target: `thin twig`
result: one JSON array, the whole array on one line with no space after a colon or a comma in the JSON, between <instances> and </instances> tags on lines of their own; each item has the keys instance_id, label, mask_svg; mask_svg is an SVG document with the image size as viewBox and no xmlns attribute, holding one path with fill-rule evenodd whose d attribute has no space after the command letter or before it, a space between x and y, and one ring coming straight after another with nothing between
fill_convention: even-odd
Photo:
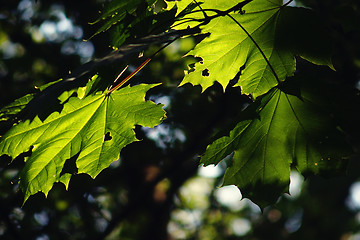
<instances>
[{"instance_id":1,"label":"thin twig","mask_svg":"<svg viewBox=\"0 0 360 240\"><path fill-rule=\"evenodd\" d=\"M205 11L204 11L199 3L195 0L193 0L200 9L201 10L203 14L205 19L209 18L208 17L208 16Z\"/></svg>"}]
</instances>

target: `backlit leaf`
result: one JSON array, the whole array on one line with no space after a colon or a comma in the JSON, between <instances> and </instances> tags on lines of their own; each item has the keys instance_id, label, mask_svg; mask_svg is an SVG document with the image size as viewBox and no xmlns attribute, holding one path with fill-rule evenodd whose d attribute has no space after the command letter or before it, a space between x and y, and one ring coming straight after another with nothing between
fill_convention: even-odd
<instances>
[{"instance_id":1,"label":"backlit leaf","mask_svg":"<svg viewBox=\"0 0 360 240\"><path fill-rule=\"evenodd\" d=\"M207 24L201 27L203 33L209 33L209 36L199 43L188 55L199 57L200 61L195 63L187 72L181 84L190 83L194 85L201 85L204 90L213 85L216 80L225 88L230 81L240 75L235 86L240 86L244 94L251 95L255 98L264 94L293 74L296 68L295 63L295 56L299 55L313 63L332 66L331 59L331 43L328 32L319 19L311 11L282 5L283 1L279 0L257 0L246 4L242 9L245 12L230 12L228 16L214 18ZM207 1L198 4L209 17L216 15L211 9L216 9L224 11L236 5L240 1ZM197 8L196 13L187 14L184 18L205 19L204 13ZM188 26L195 26L200 23L196 21L189 22L180 20L176 28L184 28ZM179 6L183 8L186 4L180 2ZM311 37L315 34L316 41ZM303 35L306 37L298 37Z\"/></svg>"},{"instance_id":2,"label":"backlit leaf","mask_svg":"<svg viewBox=\"0 0 360 240\"><path fill-rule=\"evenodd\" d=\"M107 95L103 93L88 96L82 99L73 96L65 103L61 112L54 112L43 121L36 117L32 121L28 120L20 123L12 128L1 138L0 147L0 153L15 157L22 153L32 149L32 155L26 159L25 165L20 175L20 186L25 194L25 201L30 196L40 191L47 195L55 182L61 182L68 186L71 174L63 172L65 162L69 159L75 157L78 173L86 173L94 178L111 163L119 158L120 150L130 143L136 141L133 129L135 125L140 125L152 127L160 123L165 116L161 105L157 105L150 101L144 102L145 92L156 85L141 85L126 87Z\"/></svg>"},{"instance_id":3,"label":"backlit leaf","mask_svg":"<svg viewBox=\"0 0 360 240\"><path fill-rule=\"evenodd\" d=\"M229 13L233 18L240 23L247 33L232 19L227 16L216 18L202 28L203 33L209 32L210 36L206 38L196 46L194 50L191 51L187 54L202 58L201 62L196 63L194 69L191 69L185 77L182 84L189 83L196 85L200 84L204 90L217 81L225 88L231 79L237 75L243 67L237 86L241 86L243 93L252 95L256 97L265 93L282 81L288 76L291 76L295 70L295 61L292 53L283 51L278 47L276 47L274 42L277 23L281 10L282 1L273 1L261 0L251 2L244 6L245 14L235 13ZM201 6L205 9L210 8L217 8L209 4L216 1L208 1ZM226 9L230 8L235 5L233 1L225 3ZM261 52L263 52L270 64L265 59ZM254 44L254 40L257 43L258 47Z\"/></svg>"}]
</instances>

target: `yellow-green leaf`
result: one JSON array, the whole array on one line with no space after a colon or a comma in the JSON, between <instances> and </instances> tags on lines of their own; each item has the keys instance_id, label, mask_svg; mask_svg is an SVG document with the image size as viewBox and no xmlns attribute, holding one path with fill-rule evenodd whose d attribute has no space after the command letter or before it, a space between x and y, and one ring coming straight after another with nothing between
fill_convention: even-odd
<instances>
[{"instance_id":1,"label":"yellow-green leaf","mask_svg":"<svg viewBox=\"0 0 360 240\"><path fill-rule=\"evenodd\" d=\"M37 116L32 121L27 120L18 124L11 129L1 138L0 147L0 153L15 157L22 153L32 149L31 156L26 159L25 165L20 174L20 186L25 194L25 202L29 196L40 191L47 195L55 182L61 182L68 186L71 174L64 171L65 162L71 158L75 158L78 173L86 173L94 178L105 168L119 158L120 150L130 143L136 141L133 129L135 125L141 125L149 127L153 127L161 122L165 115L161 105L157 105L149 101L144 101L146 91L155 86L142 84L132 87L126 87L110 94L100 93L82 98L72 97L65 103L61 112L54 112L43 121Z\"/></svg>"}]
</instances>

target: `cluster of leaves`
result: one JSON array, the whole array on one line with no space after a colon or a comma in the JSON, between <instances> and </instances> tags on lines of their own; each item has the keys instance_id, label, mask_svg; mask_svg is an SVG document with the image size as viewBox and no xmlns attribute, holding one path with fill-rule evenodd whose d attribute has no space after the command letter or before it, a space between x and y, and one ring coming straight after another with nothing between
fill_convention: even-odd
<instances>
[{"instance_id":1,"label":"cluster of leaves","mask_svg":"<svg viewBox=\"0 0 360 240\"><path fill-rule=\"evenodd\" d=\"M325 91L311 91L315 89L325 88L326 83L320 83L312 77L293 76L296 68L295 56L300 56L315 64L327 65L332 68L331 57L331 46L328 40L329 33L316 29L326 29L318 18L308 9L287 7L280 1L257 0L246 4L239 13L227 13L227 17L216 18L202 28L203 32L209 32L210 36L197 45L189 54L202 58L188 72L182 83L200 84L204 90L217 81L225 88L231 79L238 78L234 86L240 86L244 94L251 95L255 100L254 104L242 113L238 122L228 137L220 138L209 146L200 161L206 165L216 164L230 154L235 153L225 175L224 184L228 185L233 184L240 188L244 196L251 198L261 205L276 201L280 193L286 190L289 183L291 166L304 174L324 172L332 169L340 169L344 164L344 160L352 152L346 143L345 138L331 118L331 107L329 99L336 98L336 89ZM216 5L210 2L202 4L203 11L198 14L214 11L213 9L229 9L237 3L216 1ZM298 38L294 33L293 26L297 26L296 32L308 37ZM216 11L214 15L205 15L205 19L223 14ZM301 15L302 24L298 23ZM272 189L270 193L265 189Z\"/></svg>"},{"instance_id":2,"label":"cluster of leaves","mask_svg":"<svg viewBox=\"0 0 360 240\"><path fill-rule=\"evenodd\" d=\"M203 39L188 54L199 60L190 66L181 84L200 85L204 91L218 81L224 89L229 85L241 88L242 93L254 100L233 123L233 127L228 136L219 138L209 145L200 160L204 165L217 164L232 153L224 179L224 185L234 184L239 187L245 197L249 197L261 206L276 201L279 195L287 191L290 179L290 169L296 169L304 175L342 171L351 150L336 120L336 111L332 104L338 100L338 87L317 80L315 76L296 75L296 57L300 57L314 64L334 68L331 61L331 43L328 39L329 33L325 24L309 9L289 7L280 0L247 0L243 1L227 0L199 2L188 0L169 2L167 8L156 12L153 4L157 1L125 1L115 0L110 3L97 22L103 25L96 34L107 31L112 33L112 47L117 48L142 38L167 31L181 30L185 31L200 27ZM72 173L87 173L93 178L118 158L121 149L130 143L136 141L133 130L135 125L154 127L166 116L161 106L144 100L146 92L155 85L142 84L109 92L111 82L96 75L83 86L64 91L58 98L60 108L46 109L39 113L27 115L32 98L38 99L55 84L42 88L39 95L22 97L0 111L1 121L11 122L14 126L0 138L0 153L14 158L25 152L30 151L20 176L20 186L26 198L40 191L47 195L55 182L61 182L68 186ZM97 87L101 81L109 83L104 90ZM235 103L234 108L244 107Z\"/></svg>"}]
</instances>

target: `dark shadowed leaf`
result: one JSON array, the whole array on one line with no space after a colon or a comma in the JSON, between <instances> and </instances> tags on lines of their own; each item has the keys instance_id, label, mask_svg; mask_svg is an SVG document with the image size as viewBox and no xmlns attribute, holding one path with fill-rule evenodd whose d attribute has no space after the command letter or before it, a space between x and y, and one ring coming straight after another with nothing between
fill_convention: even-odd
<instances>
[{"instance_id":1,"label":"dark shadowed leaf","mask_svg":"<svg viewBox=\"0 0 360 240\"><path fill-rule=\"evenodd\" d=\"M234 152L232 163L228 168L225 175L224 184L229 185L234 184L240 188L244 197L248 197L263 206L267 204L275 202L281 193L287 191L290 177L290 171L292 166L304 174L310 173L314 174L339 170L344 166L345 160L351 153L351 149L348 145L342 132L338 129L331 116L331 102L327 101L327 95L313 90L314 85L309 86L292 78L284 87L273 89L267 94L257 100L256 105L246 110L242 118L234 129L230 133L230 135L217 140L209 146L201 160L205 165L216 164L229 154ZM253 114L253 107L257 115Z\"/></svg>"}]
</instances>

